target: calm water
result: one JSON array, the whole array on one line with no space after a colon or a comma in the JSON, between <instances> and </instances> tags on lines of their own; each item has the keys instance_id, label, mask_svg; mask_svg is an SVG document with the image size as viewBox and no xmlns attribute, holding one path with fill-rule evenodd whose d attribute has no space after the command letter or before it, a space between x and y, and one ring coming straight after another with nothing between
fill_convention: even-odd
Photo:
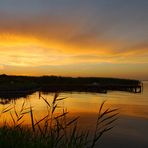
<instances>
[{"instance_id":1,"label":"calm water","mask_svg":"<svg viewBox=\"0 0 148 148\"><path fill-rule=\"evenodd\" d=\"M96 120L96 115L98 111L100 105L103 100L107 100L105 106L113 108L119 108L120 116L119 120L117 121L117 125L115 129L104 137L100 143L100 147L106 147L111 144L115 146L112 147L118 147L122 145L127 147L144 148L148 146L148 81L144 81L144 88L143 93L139 94L135 94L126 92L112 91L106 94L92 93L61 93L59 97L68 97L65 100L60 102L59 105L65 108L69 111L69 116L80 116L79 125L83 127L91 130ZM25 99L25 106L33 106L34 113L35 119L41 119L41 117L45 116L47 112L47 106L45 102L40 98L39 100L39 91L25 98L21 98L15 101L12 101L5 105L0 105L0 110L1 110L11 104L15 106L16 110L20 110L20 108ZM5 115L1 116L0 121L1 126L5 120L12 124L10 113L6 113ZM49 101L52 100L54 93L44 94L40 94ZM25 116L25 120L24 124L30 124L30 117ZM60 111L60 107L58 110ZM11 113L14 114L14 112Z\"/></svg>"}]
</instances>

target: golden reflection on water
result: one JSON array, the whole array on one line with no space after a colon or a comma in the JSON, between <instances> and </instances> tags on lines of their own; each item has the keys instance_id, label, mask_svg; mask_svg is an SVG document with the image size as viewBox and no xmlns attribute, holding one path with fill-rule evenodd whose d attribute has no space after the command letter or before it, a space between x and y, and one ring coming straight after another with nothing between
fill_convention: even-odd
<instances>
[{"instance_id":1,"label":"golden reflection on water","mask_svg":"<svg viewBox=\"0 0 148 148\"><path fill-rule=\"evenodd\" d=\"M121 92L110 92L106 94L88 93L62 93L58 96L61 97L66 97L68 98L64 100L57 103L60 108L58 108L57 112L62 112L62 109L65 108L69 111L71 117L72 116L81 116L82 118L81 123L88 124L93 120L95 119L95 114L96 116L100 105L103 100L107 100L106 101L104 109L107 108L119 108L119 111L120 115L130 116L137 117L148 118L148 87L148 83L144 83L145 87L144 93L140 94L136 94ZM16 110L19 114L19 112L24 101L25 101L25 105L26 107L33 106L33 111L34 117L37 121L47 115L47 105L43 99L39 98L39 93L37 92L26 98L21 98L15 101L12 101L8 104L4 105L0 105L0 110L10 105L13 107L14 105ZM0 121L0 125L2 125L6 120L11 126L13 123L12 118L9 110L9 112L2 114L1 113ZM26 114L23 118L23 124L26 125L30 125L31 123L30 114ZM53 93L47 94L43 94L42 92L41 96L42 96L50 102L52 101L54 95ZM16 116L12 108L11 112L14 117Z\"/></svg>"}]
</instances>

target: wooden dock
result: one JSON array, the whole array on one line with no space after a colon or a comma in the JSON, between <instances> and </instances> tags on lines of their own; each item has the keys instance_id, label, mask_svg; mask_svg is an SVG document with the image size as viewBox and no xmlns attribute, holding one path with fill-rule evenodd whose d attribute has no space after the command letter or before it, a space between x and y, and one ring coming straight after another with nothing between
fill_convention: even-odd
<instances>
[{"instance_id":1,"label":"wooden dock","mask_svg":"<svg viewBox=\"0 0 148 148\"><path fill-rule=\"evenodd\" d=\"M141 84L139 85L110 85L102 86L103 88L107 90L118 91L122 91L136 93L141 93L143 89L143 85Z\"/></svg>"},{"instance_id":2,"label":"wooden dock","mask_svg":"<svg viewBox=\"0 0 148 148\"><path fill-rule=\"evenodd\" d=\"M135 85L137 84L130 84L132 85L126 84L127 85L123 84L125 85L117 84L110 84L106 85L96 84L76 84L78 85L74 84L66 84L62 85L64 84L56 85L58 84L54 85L46 85L46 87L42 87L41 90L41 91L46 92L64 92L69 91L73 92L71 91L80 92L92 92L103 93L107 93L107 91L122 91L136 93L141 93L143 89L143 87L142 83L138 83L140 84Z\"/></svg>"}]
</instances>

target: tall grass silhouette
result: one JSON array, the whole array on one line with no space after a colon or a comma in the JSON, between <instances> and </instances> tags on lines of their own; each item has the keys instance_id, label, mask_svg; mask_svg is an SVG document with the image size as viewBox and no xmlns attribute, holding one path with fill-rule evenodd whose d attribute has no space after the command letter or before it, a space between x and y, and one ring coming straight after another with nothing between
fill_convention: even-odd
<instances>
[{"instance_id":1,"label":"tall grass silhouette","mask_svg":"<svg viewBox=\"0 0 148 148\"><path fill-rule=\"evenodd\" d=\"M59 148L94 148L96 144L99 140L103 134L111 130L114 126L114 124L117 119L118 109L109 109L109 108L103 111L104 104L105 106L105 101L102 103L98 112L95 129L92 136L88 130L84 131L80 131L78 127L78 122L79 116L72 119L68 119L68 111L63 107L61 113L58 113L57 110L59 107L59 102L65 99L59 97L58 93L56 93L51 101L48 100L41 96L40 96L47 106L47 115L40 119L41 120L36 120L32 106L26 107L25 104L25 100L22 104L20 111L16 111L15 106L12 107L11 105L7 107L2 110L0 115L4 114L9 112L13 123L10 127L6 121L0 129L0 147L26 148L26 147L31 148ZM31 124L31 128L23 126L24 118L25 114L30 115ZM14 114L11 113L13 109Z\"/></svg>"}]
</instances>

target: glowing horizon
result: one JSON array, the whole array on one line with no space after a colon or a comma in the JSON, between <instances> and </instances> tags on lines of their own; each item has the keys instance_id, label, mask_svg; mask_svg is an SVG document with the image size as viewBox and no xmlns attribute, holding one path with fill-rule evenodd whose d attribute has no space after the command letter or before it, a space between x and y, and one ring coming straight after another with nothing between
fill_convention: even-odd
<instances>
[{"instance_id":1,"label":"glowing horizon","mask_svg":"<svg viewBox=\"0 0 148 148\"><path fill-rule=\"evenodd\" d=\"M25 1L19 2L18 0L14 0L14 4L9 0L6 2L0 2L0 74L4 73L8 74L23 75L50 75L73 76L87 76L120 77L125 78L148 79L148 71L146 67L148 67L148 31L148 20L146 16L148 2L143 1L125 2L111 0L112 3L105 0L95 1L91 2L86 0L86 3L78 1L72 2L65 1L62 3L56 0L54 2L50 1L46 1L43 3L40 1L33 1L29 3Z\"/></svg>"}]
</instances>

